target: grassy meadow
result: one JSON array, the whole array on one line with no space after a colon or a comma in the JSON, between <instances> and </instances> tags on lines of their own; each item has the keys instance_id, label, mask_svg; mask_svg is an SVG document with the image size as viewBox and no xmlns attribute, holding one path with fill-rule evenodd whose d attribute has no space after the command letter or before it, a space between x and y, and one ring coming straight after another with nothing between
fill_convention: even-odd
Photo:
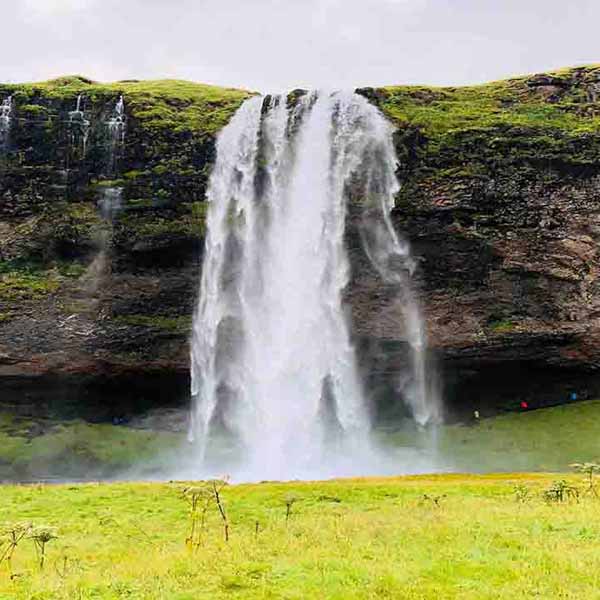
<instances>
[{"instance_id":1,"label":"grassy meadow","mask_svg":"<svg viewBox=\"0 0 600 600\"><path fill-rule=\"evenodd\" d=\"M600 460L600 400L591 400L524 412L513 412L490 418L483 419L478 423L466 425L458 424L443 426L437 431L436 450L439 457L446 460L451 470L461 472L509 472L520 471L553 472L568 471L570 463ZM423 446L432 443L424 436L410 430L385 433L382 438L389 446Z\"/></svg>"},{"instance_id":2,"label":"grassy meadow","mask_svg":"<svg viewBox=\"0 0 600 600\"><path fill-rule=\"evenodd\" d=\"M600 401L591 401L486 419L474 426L448 425L437 431L437 451L457 471L514 471L501 474L448 474L311 482L265 483L222 486L220 497L229 531L225 542L225 525L209 483L85 483L0 485L0 599L80 599L317 598L471 599L490 598L600 598L600 499L588 489L586 477L569 470L569 464L600 459ZM182 442L182 434L79 422L43 423L5 415L0 420L0 465L5 475L63 473L113 472L172 453ZM380 432L381 440L396 447L420 445L427 438L409 430ZM32 537L49 531L43 570L40 566L40 551ZM25 533L7 562L11 531ZM545 493L562 480L563 499ZM191 491L197 502L193 520Z\"/></svg>"},{"instance_id":3,"label":"grassy meadow","mask_svg":"<svg viewBox=\"0 0 600 600\"><path fill-rule=\"evenodd\" d=\"M404 448L416 449L424 455L425 470L446 470L460 472L568 472L570 463L600 460L600 401L593 400L522 413L511 413L482 420L477 424L465 425L457 424L442 426L435 432L417 432L413 425L377 432L378 439L384 446L396 450ZM65 421L19 417L0 410L0 481L22 481L56 479L148 478L172 473L172 467L181 463L181 457L188 454L185 431L89 423L79 420ZM410 472L400 457L396 473Z\"/></svg>"},{"instance_id":4,"label":"grassy meadow","mask_svg":"<svg viewBox=\"0 0 600 600\"><path fill-rule=\"evenodd\" d=\"M585 491L584 477L570 474L566 479L581 490L579 501L566 497L564 502L546 502L542 494L558 477L550 474L508 475L449 475L225 486L219 493L229 526L229 542L224 541L223 520L209 495L204 526L198 521L192 549L186 541L190 534L190 503L182 495L183 483L137 483L4 486L0 489L3 521L55 527L56 538L47 543L45 564L42 571L32 540L25 538L17 545L10 567L5 560L0 567L0 599L74 599L161 598L177 600L195 600L199 598L392 598L396 599L543 598L600 598L600 500Z\"/></svg>"}]
</instances>

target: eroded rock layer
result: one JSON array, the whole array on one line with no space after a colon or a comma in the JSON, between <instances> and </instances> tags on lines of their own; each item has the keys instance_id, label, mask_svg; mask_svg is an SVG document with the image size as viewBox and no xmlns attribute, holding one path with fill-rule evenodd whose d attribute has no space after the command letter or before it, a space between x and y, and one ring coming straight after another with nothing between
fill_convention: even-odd
<instances>
[{"instance_id":1,"label":"eroded rock layer","mask_svg":"<svg viewBox=\"0 0 600 600\"><path fill-rule=\"evenodd\" d=\"M0 400L33 411L61 405L100 418L153 406L188 402L188 339L201 259L205 210L204 191L214 156L214 136L249 94L183 82L126 82L102 85L75 76L41 84L0 86L0 101L12 94L11 123L0 153ZM598 239L600 235L600 67L585 67L467 88L398 87L360 90L397 125L396 139L401 187L393 222L411 242L419 264L417 276L428 325L432 358L439 366L451 414L513 406L522 398L534 406L592 395L600 391L600 378L596 375L600 354ZM393 403L394 389L404 361L405 345L401 318L389 293L367 264L352 224L360 210L350 211L347 237L354 275L347 294L363 368L381 418L403 411ZM126 136L111 169L107 121L120 94L125 100ZM98 206L106 189L119 189L122 208L108 219ZM70 117L80 94L87 129Z\"/></svg>"}]
</instances>

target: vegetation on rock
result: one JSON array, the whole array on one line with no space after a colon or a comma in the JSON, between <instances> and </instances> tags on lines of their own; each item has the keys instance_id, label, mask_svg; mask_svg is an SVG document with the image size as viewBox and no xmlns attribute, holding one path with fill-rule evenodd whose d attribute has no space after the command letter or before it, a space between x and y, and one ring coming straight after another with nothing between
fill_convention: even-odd
<instances>
[{"instance_id":1,"label":"vegetation on rock","mask_svg":"<svg viewBox=\"0 0 600 600\"><path fill-rule=\"evenodd\" d=\"M426 305L430 343L458 381L475 372L514 365L523 359L540 371L562 368L573 385L600 360L600 349L588 347L595 314L598 282L596 199L600 189L600 67L593 65L463 88L402 86L360 90L394 122L401 186L393 213L394 226L411 240L419 268L416 273ZM71 316L69 307L82 306L77 312L96 319L84 344L73 344L72 362L108 356L132 356L131 340L121 331L142 325L115 321L117 316L158 314L181 323L191 314L198 280L206 215L205 192L215 152L215 135L251 93L180 81L129 81L101 84L77 75L40 83L0 85L0 99L13 94L14 116L6 148L0 155L0 260L40 263L34 276L23 272L5 273L0 293L0 347L28 359L34 347L45 354L64 350L64 339L56 333L56 323ZM376 275L363 269L357 230L350 225L347 236L353 279L345 295L354 312L357 338L370 341L370 348L402 344L402 323ZM188 337L184 327L147 327L145 340L156 358L185 371L188 357L165 331L178 336L183 349ZM107 123L121 94L125 100L126 137L112 166L108 156L111 146ZM37 334L28 317L18 318L23 299L43 312L52 304L52 320L40 319ZM97 204L116 187L122 206L111 218L101 217ZM81 93L81 109L89 125L84 153L82 125L69 120ZM383 373L394 373L397 354L381 352L377 367ZM70 263L82 279L55 274L55 264ZM478 396L455 393L467 405ZM356 220L360 206L354 206L348 218ZM55 330L41 346L36 340Z\"/></svg>"},{"instance_id":2,"label":"vegetation on rock","mask_svg":"<svg viewBox=\"0 0 600 600\"><path fill-rule=\"evenodd\" d=\"M0 595L12 598L111 598L129 596L139 598L253 598L276 597L449 599L456 598L592 597L596 596L600 505L593 496L582 497L578 502L544 503L543 492L553 483L552 475L511 475L499 476L451 475L297 483L271 483L225 486L218 491L226 510L229 533L228 542L223 537L223 520L213 506L199 518L193 544L186 544L190 531L189 503L181 501L181 488L197 489L186 484L87 484L13 486L3 488L3 518L11 522L44 520L50 532L60 531L47 550L47 568L40 573L39 561L30 548L21 543L12 557L11 573L0 571ZM515 503L513 491L516 485L529 490L525 502ZM294 496L293 516L286 520L286 502ZM579 481L572 477L565 484L575 486ZM203 511L203 495L197 511Z\"/></svg>"}]
</instances>

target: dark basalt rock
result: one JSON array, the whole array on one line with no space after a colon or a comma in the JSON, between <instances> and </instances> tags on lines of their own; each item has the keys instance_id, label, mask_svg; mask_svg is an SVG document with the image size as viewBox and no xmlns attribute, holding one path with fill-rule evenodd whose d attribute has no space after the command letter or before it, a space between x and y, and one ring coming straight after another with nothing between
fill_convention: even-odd
<instances>
[{"instance_id":1,"label":"dark basalt rock","mask_svg":"<svg viewBox=\"0 0 600 600\"><path fill-rule=\"evenodd\" d=\"M151 407L188 403L188 339L200 272L205 210L204 194L214 156L216 132L248 94L226 90L185 94L134 82L100 86L84 79L67 78L51 86L0 86L0 99L13 92L15 113L7 149L0 157L0 402L32 413L57 410L105 420ZM463 417L476 408L484 414L516 406L524 398L534 407L600 393L600 252L600 126L596 121L598 68L592 67L472 88L390 88L358 90L396 122L395 142L400 162L398 173L403 184L392 216L395 227L410 239L418 266L415 282L422 298L433 362L439 366L451 416ZM346 293L362 367L379 419L402 415L395 391L408 357L401 315L394 292L384 286L364 257L359 238L360 198L354 198L348 217L347 239L353 277ZM104 123L121 92L125 95L128 131L116 174L108 181ZM91 123L86 155L68 123L68 114L78 93L86 93L85 112ZM124 207L109 223L96 207L104 185L121 187ZM474 97L486 104L466 120L461 120ZM539 111L550 111L548 123L540 124ZM305 92L298 90L289 95L292 103Z\"/></svg>"}]
</instances>

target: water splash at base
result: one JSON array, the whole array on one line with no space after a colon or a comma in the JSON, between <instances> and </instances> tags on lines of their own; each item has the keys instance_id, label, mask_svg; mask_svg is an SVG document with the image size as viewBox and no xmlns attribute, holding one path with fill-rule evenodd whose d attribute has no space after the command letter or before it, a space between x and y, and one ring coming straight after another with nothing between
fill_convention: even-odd
<instances>
[{"instance_id":1,"label":"water splash at base","mask_svg":"<svg viewBox=\"0 0 600 600\"><path fill-rule=\"evenodd\" d=\"M191 355L193 408L190 438L194 445L195 476L228 473L239 479L327 478L337 476L395 473L403 470L394 458L378 449L370 435L371 425L343 303L343 292L350 278L344 239L348 198L359 195L364 206L363 233L366 251L385 281L396 275L415 358L424 354L424 341L417 304L410 294L410 280L390 266L396 259L410 267L409 247L397 238L388 216L398 186L391 125L364 98L350 93L310 93L288 107L286 97L252 98L243 105L218 138L217 158L208 189L208 226L198 306L194 318ZM424 364L415 359L413 379L418 400L411 404L416 419L424 424L434 415L427 405Z\"/></svg>"}]
</instances>

